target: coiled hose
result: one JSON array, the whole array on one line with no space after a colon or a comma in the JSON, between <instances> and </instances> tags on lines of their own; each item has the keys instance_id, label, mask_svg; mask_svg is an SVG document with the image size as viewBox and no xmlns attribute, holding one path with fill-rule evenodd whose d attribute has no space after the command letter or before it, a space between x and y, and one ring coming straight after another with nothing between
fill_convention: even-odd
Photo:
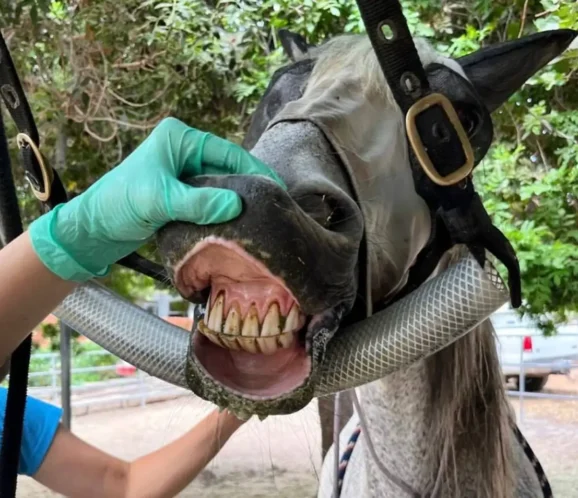
<instances>
[{"instance_id":1,"label":"coiled hose","mask_svg":"<svg viewBox=\"0 0 578 498\"><path fill-rule=\"evenodd\" d=\"M340 332L329 344L316 392L318 397L372 382L438 351L467 333L488 317L508 300L506 288L498 273L488 261L485 271L471 255L467 255L445 271L393 305L365 320L350 326ZM72 328L114 354L151 375L178 386L188 388L185 375L190 333L161 319L124 299L94 281L79 286L61 305L54 314Z\"/></svg>"}]
</instances>

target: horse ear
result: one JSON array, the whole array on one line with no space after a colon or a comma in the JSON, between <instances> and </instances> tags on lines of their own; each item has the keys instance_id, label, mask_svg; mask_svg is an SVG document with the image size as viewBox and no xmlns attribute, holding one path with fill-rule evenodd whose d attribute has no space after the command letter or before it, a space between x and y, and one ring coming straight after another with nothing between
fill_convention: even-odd
<instances>
[{"instance_id":1,"label":"horse ear","mask_svg":"<svg viewBox=\"0 0 578 498\"><path fill-rule=\"evenodd\" d=\"M302 36L284 29L280 29L278 33L282 46L286 55L294 62L304 59L308 54L310 48L312 48Z\"/></svg>"},{"instance_id":2,"label":"horse ear","mask_svg":"<svg viewBox=\"0 0 578 498\"><path fill-rule=\"evenodd\" d=\"M543 67L566 50L577 35L578 31L567 29L561 29L537 33L516 40L504 42L486 47L464 57L457 59L469 79L478 92L490 112L495 111L530 78Z\"/></svg>"}]
</instances>

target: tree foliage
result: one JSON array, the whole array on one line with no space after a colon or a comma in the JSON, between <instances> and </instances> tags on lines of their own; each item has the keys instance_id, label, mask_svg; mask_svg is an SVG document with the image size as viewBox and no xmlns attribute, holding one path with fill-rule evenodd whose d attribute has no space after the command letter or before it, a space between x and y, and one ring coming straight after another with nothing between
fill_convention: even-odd
<instances>
[{"instance_id":1,"label":"tree foliage","mask_svg":"<svg viewBox=\"0 0 578 498\"><path fill-rule=\"evenodd\" d=\"M69 192L80 192L108 169L119 163L163 116L172 115L194 126L239 142L248 123L248 119L275 69L286 62L276 32L283 27L302 34L312 43L320 43L328 37L345 32L363 32L364 28L354 0L226 0L204 2L200 0L42 0L2 1L2 27L23 80L42 135L44 149L65 180ZM525 311L537 316L551 311L556 319L578 309L578 116L578 51L574 48L539 73L495 115L495 144L476 174L478 186L495 221L514 244L522 265ZM444 53L457 57L486 45L541 30L559 28L578 28L578 3L561 0L406 0L401 1L414 35L425 37ZM138 289L150 290L152 282L117 269L108 284L132 297ZM37 215L36 207L18 175L23 210L27 221Z\"/></svg>"}]
</instances>

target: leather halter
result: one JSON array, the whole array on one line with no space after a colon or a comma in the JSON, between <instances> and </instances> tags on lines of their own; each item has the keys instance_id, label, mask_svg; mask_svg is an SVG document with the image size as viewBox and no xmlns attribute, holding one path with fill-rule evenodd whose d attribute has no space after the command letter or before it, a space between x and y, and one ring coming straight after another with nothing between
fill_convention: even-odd
<instances>
[{"instance_id":1,"label":"leather halter","mask_svg":"<svg viewBox=\"0 0 578 498\"><path fill-rule=\"evenodd\" d=\"M444 253L456 244L465 244L482 266L485 261L487 250L500 260L509 271L510 301L515 309L521 305L521 281L519 264L513 248L505 236L494 226L473 185L472 171L486 154L492 139L491 117L473 87L462 77L445 66L433 64L424 70L398 0L356 0L369 37L386 80L396 101L404 115L410 162L416 191L429 206L433 223L432 235L429 242L419 255L410 272L407 284L394 298L398 300L417 288L432 274ZM380 303L382 308L391 303Z\"/></svg>"}]
</instances>

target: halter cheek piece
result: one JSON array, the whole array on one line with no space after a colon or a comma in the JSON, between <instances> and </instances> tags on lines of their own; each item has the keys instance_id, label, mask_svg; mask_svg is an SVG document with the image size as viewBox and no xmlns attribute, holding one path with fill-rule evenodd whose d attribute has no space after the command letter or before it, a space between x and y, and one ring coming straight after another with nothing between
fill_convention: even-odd
<instances>
[{"instance_id":1,"label":"halter cheek piece","mask_svg":"<svg viewBox=\"0 0 578 498\"><path fill-rule=\"evenodd\" d=\"M393 299L398 300L417 288L431 275L445 252L456 244L465 244L480 263L484 264L487 250L500 260L508 270L511 303L515 308L521 305L521 287L519 263L512 247L507 239L493 224L474 188L472 176L474 167L483 159L492 142L493 128L489 112L473 87L467 80L442 64L432 64L423 68L400 5L398 1L357 0L363 21L382 70L394 97L405 117L405 121L410 163L416 191L428 205L432 218L432 236L410 271L408 283Z\"/></svg>"}]
</instances>

